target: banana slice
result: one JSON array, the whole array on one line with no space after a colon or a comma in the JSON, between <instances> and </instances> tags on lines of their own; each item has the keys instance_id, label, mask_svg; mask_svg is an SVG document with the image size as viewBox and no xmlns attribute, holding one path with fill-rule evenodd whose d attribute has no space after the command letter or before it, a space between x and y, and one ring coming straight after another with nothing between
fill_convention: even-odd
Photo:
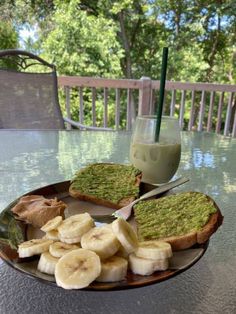
<instances>
[{"instance_id":1,"label":"banana slice","mask_svg":"<svg viewBox=\"0 0 236 314\"><path fill-rule=\"evenodd\" d=\"M61 224L62 220L62 216L57 216L47 222L46 224L41 227L41 230L45 232L47 232L55 229Z\"/></svg>"},{"instance_id":2,"label":"banana slice","mask_svg":"<svg viewBox=\"0 0 236 314\"><path fill-rule=\"evenodd\" d=\"M145 275L150 275L154 273L155 271L160 270L166 270L168 267L168 259L155 260L138 257L133 253L129 255L129 266L131 270L134 274Z\"/></svg>"},{"instance_id":3,"label":"banana slice","mask_svg":"<svg viewBox=\"0 0 236 314\"><path fill-rule=\"evenodd\" d=\"M96 227L92 229L81 237L81 247L95 252L98 254L101 259L105 259L110 257L114 255L118 250L120 246L120 244L116 237L111 229L105 226L101 227Z\"/></svg>"},{"instance_id":4,"label":"banana slice","mask_svg":"<svg viewBox=\"0 0 236 314\"><path fill-rule=\"evenodd\" d=\"M59 237L63 238L67 238L71 239L76 238L81 238L83 234L87 232L93 227L94 227L94 221L91 216L87 213L82 213L84 214L79 214L72 216L71 216L63 221L61 225L58 227Z\"/></svg>"},{"instance_id":5,"label":"banana slice","mask_svg":"<svg viewBox=\"0 0 236 314\"><path fill-rule=\"evenodd\" d=\"M49 250L50 254L54 257L60 258L61 257L67 253L73 250L78 249L78 246L76 245L68 244L60 242L54 242L54 243L50 245Z\"/></svg>"},{"instance_id":6,"label":"banana slice","mask_svg":"<svg viewBox=\"0 0 236 314\"><path fill-rule=\"evenodd\" d=\"M163 259L161 259L155 260L154 270L157 271L163 271L168 269L169 265L169 259L167 258Z\"/></svg>"},{"instance_id":7,"label":"banana slice","mask_svg":"<svg viewBox=\"0 0 236 314\"><path fill-rule=\"evenodd\" d=\"M55 272L55 277L57 285L65 289L80 289L86 287L100 275L101 269L101 264L99 256L95 253L91 251L84 249L78 249L70 252L61 257L56 265Z\"/></svg>"},{"instance_id":8,"label":"banana slice","mask_svg":"<svg viewBox=\"0 0 236 314\"><path fill-rule=\"evenodd\" d=\"M129 256L129 252L128 254L127 252L123 246L121 244L120 247L116 253L115 255L123 258L127 260L128 260Z\"/></svg>"},{"instance_id":9,"label":"banana slice","mask_svg":"<svg viewBox=\"0 0 236 314\"><path fill-rule=\"evenodd\" d=\"M112 228L114 233L124 248L127 252L129 254L135 251L135 250L138 245L138 239L136 234L130 224L123 219L121 218L119 218L112 222Z\"/></svg>"},{"instance_id":10,"label":"banana slice","mask_svg":"<svg viewBox=\"0 0 236 314\"><path fill-rule=\"evenodd\" d=\"M61 237L59 234L59 240L64 243L71 244L76 244L78 245L81 239L81 236L72 238L67 238Z\"/></svg>"},{"instance_id":11,"label":"banana slice","mask_svg":"<svg viewBox=\"0 0 236 314\"><path fill-rule=\"evenodd\" d=\"M41 254L38 264L37 269L42 272L45 273L53 275L55 272L55 267L59 259L53 256L48 252L45 252Z\"/></svg>"},{"instance_id":12,"label":"banana slice","mask_svg":"<svg viewBox=\"0 0 236 314\"><path fill-rule=\"evenodd\" d=\"M46 239L34 239L21 243L18 247L18 251L19 257L23 258L25 257L29 257L31 256L40 254L46 251L48 251L49 247L53 242L52 240Z\"/></svg>"},{"instance_id":13,"label":"banana slice","mask_svg":"<svg viewBox=\"0 0 236 314\"><path fill-rule=\"evenodd\" d=\"M172 251L171 246L169 243L160 241L143 241L145 242L140 242L137 249L135 251L136 256L155 260L168 258L172 256Z\"/></svg>"},{"instance_id":14,"label":"banana slice","mask_svg":"<svg viewBox=\"0 0 236 314\"><path fill-rule=\"evenodd\" d=\"M96 281L101 282L113 282L120 281L124 279L127 273L128 262L124 258L116 256L113 256L101 262L101 272Z\"/></svg>"},{"instance_id":15,"label":"banana slice","mask_svg":"<svg viewBox=\"0 0 236 314\"><path fill-rule=\"evenodd\" d=\"M59 237L58 230L54 229L53 230L47 231L45 235L45 238L57 241L58 239L59 241Z\"/></svg>"}]
</instances>

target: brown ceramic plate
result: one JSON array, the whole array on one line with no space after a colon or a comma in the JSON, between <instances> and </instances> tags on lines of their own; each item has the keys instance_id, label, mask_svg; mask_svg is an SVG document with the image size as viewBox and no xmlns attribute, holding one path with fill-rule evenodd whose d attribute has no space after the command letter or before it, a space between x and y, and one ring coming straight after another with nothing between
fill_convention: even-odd
<instances>
[{"instance_id":1,"label":"brown ceramic plate","mask_svg":"<svg viewBox=\"0 0 236 314\"><path fill-rule=\"evenodd\" d=\"M0 255L3 260L12 267L18 270L28 276L52 285L56 285L54 276L44 274L37 270L38 257L37 256L25 259L19 259L17 251L17 245L21 242L30 239L43 236L41 231L34 228L30 225L25 224L15 219L10 209L19 201L17 199L9 205L0 215ZM208 242L202 245L197 245L189 249L177 252L174 252L173 256L170 260L170 265L168 270L155 272L153 275L147 276L143 276L132 274L129 270L125 280L112 283L103 283L93 282L90 286L82 290L118 290L141 287L161 282L179 274L194 265L203 255L207 249L208 245ZM65 212L66 217L74 214L86 211L93 215L104 215L112 212L112 209L77 200L69 196L68 192L70 181L63 181L65 182L56 183L27 193L27 195L31 194L42 195L48 198L56 197L59 199L64 201L68 206ZM142 193L153 188L143 184L141 188Z\"/></svg>"}]
</instances>

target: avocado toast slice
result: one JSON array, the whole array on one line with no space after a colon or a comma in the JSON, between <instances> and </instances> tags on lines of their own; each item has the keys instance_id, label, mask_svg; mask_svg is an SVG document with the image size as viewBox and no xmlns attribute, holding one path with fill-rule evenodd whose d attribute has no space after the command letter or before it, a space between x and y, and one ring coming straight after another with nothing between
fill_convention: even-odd
<instances>
[{"instance_id":1,"label":"avocado toast slice","mask_svg":"<svg viewBox=\"0 0 236 314\"><path fill-rule=\"evenodd\" d=\"M143 241L154 240L162 240L171 244L173 250L179 250L188 248L197 243L201 244L207 241L223 222L223 217L216 203L207 195L197 192L185 192L164 197L140 202L134 206L134 213L138 232L139 240Z\"/></svg>"},{"instance_id":2,"label":"avocado toast slice","mask_svg":"<svg viewBox=\"0 0 236 314\"><path fill-rule=\"evenodd\" d=\"M110 163L98 163L94 164L91 164L80 170L76 173L70 185L69 192L72 197L109 207L116 209L122 208L130 203L139 196L139 188L141 180L141 171L131 165L116 164Z\"/></svg>"}]
</instances>

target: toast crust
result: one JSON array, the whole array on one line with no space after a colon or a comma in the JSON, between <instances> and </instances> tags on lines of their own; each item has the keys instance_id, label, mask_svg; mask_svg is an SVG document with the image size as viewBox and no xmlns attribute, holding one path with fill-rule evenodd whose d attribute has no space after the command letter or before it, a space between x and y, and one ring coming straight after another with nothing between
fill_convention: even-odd
<instances>
[{"instance_id":1,"label":"toast crust","mask_svg":"<svg viewBox=\"0 0 236 314\"><path fill-rule=\"evenodd\" d=\"M100 199L94 196L90 195L83 194L83 193L77 190L75 190L70 187L69 190L69 194L73 197L83 201L87 201L95 204L116 209L122 208L122 207L126 205L120 205L123 203L127 203L127 205L134 200L134 197L130 198L123 199L117 204L116 204L104 199Z\"/></svg>"},{"instance_id":2,"label":"toast crust","mask_svg":"<svg viewBox=\"0 0 236 314\"><path fill-rule=\"evenodd\" d=\"M97 198L96 196L85 194L82 192L78 190L75 189L74 190L72 185L70 185L69 190L69 194L73 197L83 201L87 201L95 204L100 205L114 209L119 209L129 204L135 200L135 198L134 196L126 197L120 200L119 201L118 203L114 203L110 201L105 199ZM141 182L142 175L140 172L140 174L136 176L135 184L134 185L139 187ZM108 165L112 165L114 164L104 163L103 164Z\"/></svg>"},{"instance_id":3,"label":"toast crust","mask_svg":"<svg viewBox=\"0 0 236 314\"><path fill-rule=\"evenodd\" d=\"M178 236L174 236L162 238L158 238L155 240L159 240L167 242L171 245L173 251L176 251L190 248L191 247L196 244L200 244L204 243L209 240L209 239L213 233L217 231L218 228L222 225L223 221L223 217L219 208L215 202L208 196L206 197L212 202L213 202L214 207L218 210L213 214L211 215L207 223L203 226L201 230L188 233L184 235Z\"/></svg>"},{"instance_id":4,"label":"toast crust","mask_svg":"<svg viewBox=\"0 0 236 314\"><path fill-rule=\"evenodd\" d=\"M207 224L203 227L201 231L197 232L197 243L201 244L207 241L213 233L215 233L220 226L222 225L223 221L223 217L219 209L218 209L216 213L212 215L211 216Z\"/></svg>"}]
</instances>

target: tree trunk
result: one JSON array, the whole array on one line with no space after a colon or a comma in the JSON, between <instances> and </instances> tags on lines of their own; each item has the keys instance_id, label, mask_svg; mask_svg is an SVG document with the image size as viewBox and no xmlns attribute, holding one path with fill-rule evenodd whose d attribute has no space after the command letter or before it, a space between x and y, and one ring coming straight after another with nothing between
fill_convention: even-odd
<instances>
[{"instance_id":1,"label":"tree trunk","mask_svg":"<svg viewBox=\"0 0 236 314\"><path fill-rule=\"evenodd\" d=\"M231 133L233 131L233 127L235 115L236 109L236 97L234 94L234 99L232 101L232 109L230 123L229 129Z\"/></svg>"},{"instance_id":2,"label":"tree trunk","mask_svg":"<svg viewBox=\"0 0 236 314\"><path fill-rule=\"evenodd\" d=\"M210 52L208 60L209 68L207 71L206 77L207 81L210 81L215 61L215 60L217 53L217 48L219 41L219 37L221 30L221 18L218 14L217 21L217 29L216 33L212 46L211 52Z\"/></svg>"},{"instance_id":3,"label":"tree trunk","mask_svg":"<svg viewBox=\"0 0 236 314\"><path fill-rule=\"evenodd\" d=\"M131 79L133 78L132 71L132 64L130 52L130 42L127 35L125 27L124 18L124 11L120 11L118 14L118 15L120 26L121 33L120 33L123 45L125 52L125 61L122 65L123 72L126 78ZM131 123L132 125L134 121L136 116L135 103L134 98L132 92L131 95L131 100L130 98L131 104Z\"/></svg>"},{"instance_id":4,"label":"tree trunk","mask_svg":"<svg viewBox=\"0 0 236 314\"><path fill-rule=\"evenodd\" d=\"M126 78L131 79L132 77L132 65L130 53L130 43L126 33L124 19L124 11L120 11L118 14L119 22L120 23L121 37L123 45L125 52L125 63L123 67L123 70Z\"/></svg>"}]
</instances>

